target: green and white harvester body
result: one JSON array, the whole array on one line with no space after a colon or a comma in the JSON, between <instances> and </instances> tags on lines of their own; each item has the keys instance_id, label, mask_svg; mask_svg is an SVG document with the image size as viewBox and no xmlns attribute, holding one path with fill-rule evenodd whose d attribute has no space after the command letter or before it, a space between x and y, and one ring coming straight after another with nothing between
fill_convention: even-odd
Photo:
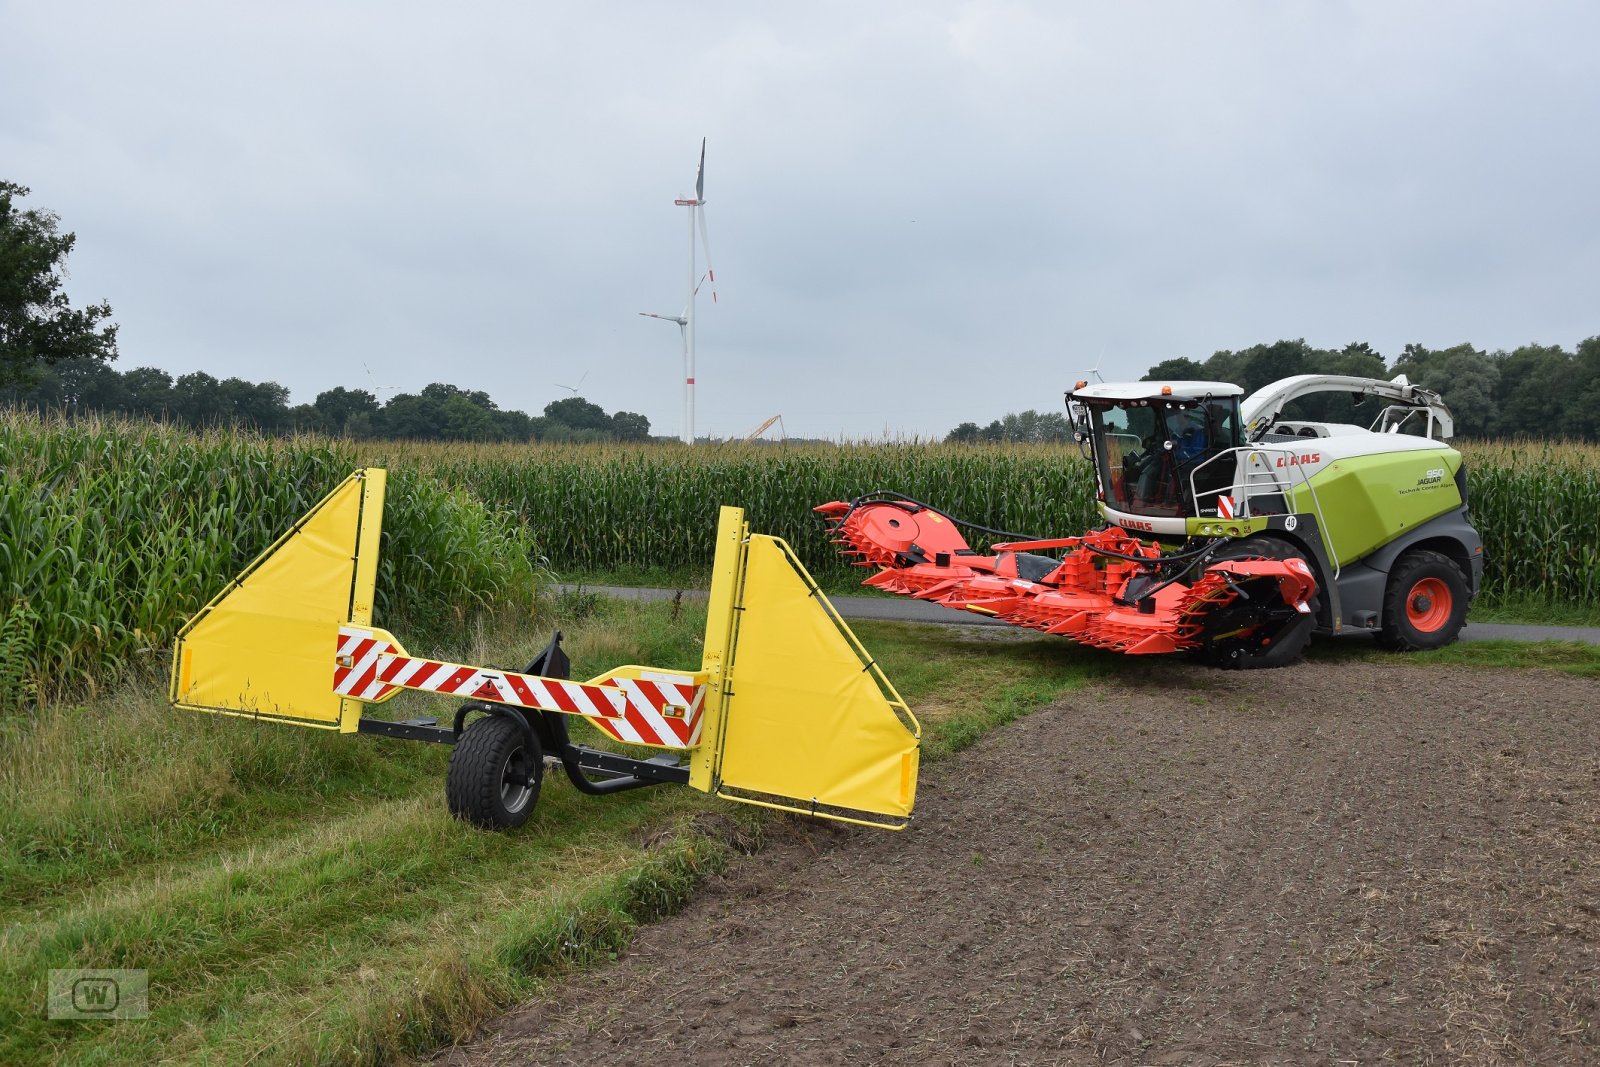
<instances>
[{"instance_id":1,"label":"green and white harvester body","mask_svg":"<svg viewBox=\"0 0 1600 1067\"><path fill-rule=\"evenodd\" d=\"M1484 560L1480 538L1469 520L1464 457L1448 444L1454 422L1438 394L1406 381L1303 374L1278 381L1246 397L1236 384L1197 381L1078 384L1066 397L1078 440L1093 465L1101 528L1070 537L1016 539L993 544L988 555L971 550L948 514L909 498L883 493L817 508L832 522L835 536L861 565L876 568L868 584L1131 654L1187 652L1223 667L1275 667L1295 660L1314 633L1371 632L1383 646L1398 650L1434 649L1456 640L1481 583ZM1369 426L1286 418L1293 401L1327 391L1387 401Z\"/></svg>"}]
</instances>

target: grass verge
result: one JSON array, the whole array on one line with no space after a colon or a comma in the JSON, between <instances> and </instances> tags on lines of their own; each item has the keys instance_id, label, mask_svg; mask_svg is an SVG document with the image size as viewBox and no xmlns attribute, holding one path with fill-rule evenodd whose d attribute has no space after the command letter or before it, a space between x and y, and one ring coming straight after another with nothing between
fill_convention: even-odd
<instances>
[{"instance_id":1,"label":"grass verge","mask_svg":"<svg viewBox=\"0 0 1600 1067\"><path fill-rule=\"evenodd\" d=\"M636 926L678 909L698 882L759 836L770 815L673 788L586 799L552 778L533 821L513 834L484 834L448 819L441 796L446 749L170 712L157 697L127 689L92 705L53 709L0 741L0 1062L376 1064L444 1045L567 970L611 958L626 946ZM1087 681L1140 669L1139 663L1054 639L992 629L863 622L854 627L924 722L924 757L936 761ZM556 598L551 621L481 628L438 652L481 664L525 662L560 624L580 677L624 661L683 667L698 662L703 606L626 603L582 595ZM63 1022L43 1018L45 973L57 967L144 967L151 973L151 1017L140 1021ZM1600 649L1570 644L1478 643L1405 658L1405 663L1552 668L1588 676L1600 675ZM1312 658L1394 663L1394 657L1352 641L1315 644ZM397 717L445 710L415 696Z\"/></svg>"},{"instance_id":2,"label":"grass verge","mask_svg":"<svg viewBox=\"0 0 1600 1067\"><path fill-rule=\"evenodd\" d=\"M531 823L508 835L479 832L449 819L441 796L447 749L170 711L156 678L86 705L51 708L0 741L0 1062L380 1064L447 1043L567 969L610 957L626 945L635 926L677 909L695 883L725 863L733 847L757 839L768 815L672 787L590 799L551 777ZM873 623L856 628L925 723L925 754L937 759L1107 668L1104 658L1048 639L1008 639L956 629ZM629 603L579 596L556 599L551 620L486 626L434 651L469 662L521 664L560 626L580 677L620 662L696 666L704 607ZM51 968L132 967L149 970L151 1015L145 1020L50 1021L44 1017L46 975ZM395 717L444 712L448 706L409 694L405 705L385 705Z\"/></svg>"}]
</instances>

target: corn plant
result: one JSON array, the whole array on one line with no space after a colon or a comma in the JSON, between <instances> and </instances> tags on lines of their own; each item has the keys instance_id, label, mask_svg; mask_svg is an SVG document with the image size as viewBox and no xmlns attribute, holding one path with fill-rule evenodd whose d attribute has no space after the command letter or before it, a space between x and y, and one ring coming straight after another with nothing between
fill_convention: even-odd
<instances>
[{"instance_id":1,"label":"corn plant","mask_svg":"<svg viewBox=\"0 0 1600 1067\"><path fill-rule=\"evenodd\" d=\"M316 441L276 441L233 431L198 435L154 425L107 420L64 421L0 411L0 696L0 707L95 688L131 661L150 659L169 646L178 626L359 463L346 448ZM376 610L382 618L442 619L523 591L532 580L533 543L512 518L487 513L463 492L447 490L415 470L396 471L386 515Z\"/></svg>"}]
</instances>

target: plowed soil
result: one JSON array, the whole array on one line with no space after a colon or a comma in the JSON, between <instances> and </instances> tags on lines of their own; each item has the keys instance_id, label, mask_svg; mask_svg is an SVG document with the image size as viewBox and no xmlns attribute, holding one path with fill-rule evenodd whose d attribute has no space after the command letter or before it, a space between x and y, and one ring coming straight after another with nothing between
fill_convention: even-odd
<instances>
[{"instance_id":1,"label":"plowed soil","mask_svg":"<svg viewBox=\"0 0 1600 1067\"><path fill-rule=\"evenodd\" d=\"M959 757L924 769L914 826L897 834L785 820L762 851L738 861L678 916L645 929L617 964L579 976L485 1028L476 1042L439 1056L449 1065L642 1063L725 1064L1600 1062L1600 685L1554 673L1313 662L1276 672L1232 674L1161 663L1136 680L1092 687L993 734Z\"/></svg>"}]
</instances>

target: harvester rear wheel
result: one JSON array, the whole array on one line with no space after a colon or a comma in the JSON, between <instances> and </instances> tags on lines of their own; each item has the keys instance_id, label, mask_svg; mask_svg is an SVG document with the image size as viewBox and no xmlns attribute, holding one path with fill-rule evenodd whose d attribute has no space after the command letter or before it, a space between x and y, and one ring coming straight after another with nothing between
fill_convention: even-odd
<instances>
[{"instance_id":1,"label":"harvester rear wheel","mask_svg":"<svg viewBox=\"0 0 1600 1067\"><path fill-rule=\"evenodd\" d=\"M1271 669L1287 666L1300 658L1311 639L1318 601L1314 596L1310 602L1312 613L1303 616L1281 602L1267 605L1257 600L1234 600L1214 610L1206 619L1201 645L1194 651L1197 659L1223 669ZM1305 553L1289 541L1269 535L1258 535L1222 547L1211 561L1306 558ZM1277 593L1274 583L1257 581L1245 585L1253 597L1275 597ZM1280 617L1285 609L1295 616L1286 621Z\"/></svg>"},{"instance_id":2,"label":"harvester rear wheel","mask_svg":"<svg viewBox=\"0 0 1600 1067\"><path fill-rule=\"evenodd\" d=\"M1391 570L1383 603L1382 627L1375 639L1381 646L1396 651L1418 651L1439 648L1455 642L1465 621L1470 595L1462 573L1447 556L1431 550L1414 549L1401 556Z\"/></svg>"},{"instance_id":3,"label":"harvester rear wheel","mask_svg":"<svg viewBox=\"0 0 1600 1067\"><path fill-rule=\"evenodd\" d=\"M542 783L543 758L537 738L506 714L489 714L469 723L451 752L446 783L448 809L455 817L487 829L510 829L524 824L536 805Z\"/></svg>"}]
</instances>

